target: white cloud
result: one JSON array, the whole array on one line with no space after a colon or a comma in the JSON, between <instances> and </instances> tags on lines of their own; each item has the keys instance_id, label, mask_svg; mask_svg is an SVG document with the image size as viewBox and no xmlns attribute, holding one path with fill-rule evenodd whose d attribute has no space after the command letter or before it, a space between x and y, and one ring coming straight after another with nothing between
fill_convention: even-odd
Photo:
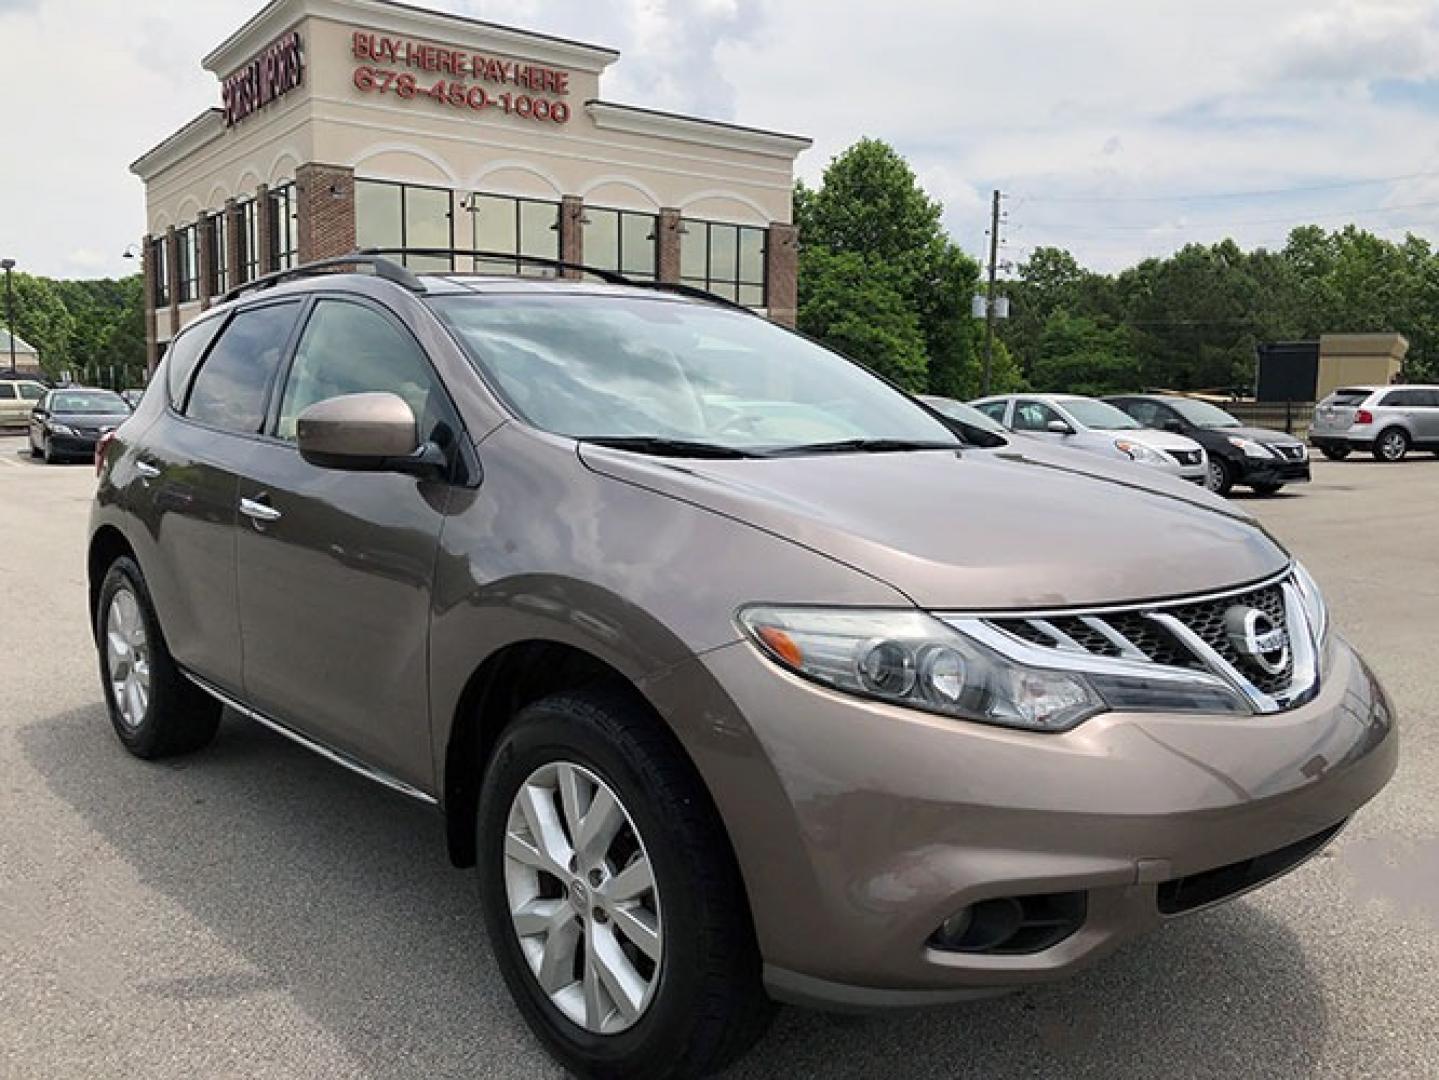
<instances>
[{"instance_id":1,"label":"white cloud","mask_svg":"<svg viewBox=\"0 0 1439 1080\"><path fill-rule=\"evenodd\" d=\"M1439 81L1439 42L1439 8L1428 0L1095 0L1089 3L1017 0L998 6L971 0L519 0L410 0L619 48L624 55L605 78L605 97L812 135L816 148L801 159L800 174L815 180L830 157L864 134L894 142L946 209L946 223L967 250L982 249L991 188L1009 192L1006 252L1016 259L1040 243L1063 243L1089 264L1111 269L1191 240L1279 244L1291 223L1310 217L1335 227L1349 218L1398 236L1406 226L1439 238L1439 205L1435 178L1271 196L1163 201L1170 195L1264 191L1439 169ZM186 0L181 19L172 0L0 0L0 34L8 55L0 89L8 103L6 139L23 150L23 167L0 170L0 248L29 268L56 274L124 273L135 266L118 255L144 228L139 183L125 171L129 162L216 99L215 82L198 59L255 11L258 0Z\"/></svg>"}]
</instances>

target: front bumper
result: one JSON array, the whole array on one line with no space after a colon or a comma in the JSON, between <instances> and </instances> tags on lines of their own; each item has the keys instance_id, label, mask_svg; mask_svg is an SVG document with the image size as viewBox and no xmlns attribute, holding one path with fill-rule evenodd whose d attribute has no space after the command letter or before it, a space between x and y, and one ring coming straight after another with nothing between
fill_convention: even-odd
<instances>
[{"instance_id":1,"label":"front bumper","mask_svg":"<svg viewBox=\"0 0 1439 1080\"><path fill-rule=\"evenodd\" d=\"M67 436L52 433L48 436L48 440L54 454L69 457L93 457L100 436L83 435Z\"/></svg>"},{"instance_id":2,"label":"front bumper","mask_svg":"<svg viewBox=\"0 0 1439 1080\"><path fill-rule=\"evenodd\" d=\"M1263 485L1276 484L1287 484L1307 482L1311 479L1311 470L1309 461L1277 460L1266 460L1245 458L1237 482L1244 485L1255 484Z\"/></svg>"},{"instance_id":3,"label":"front bumper","mask_svg":"<svg viewBox=\"0 0 1439 1080\"><path fill-rule=\"evenodd\" d=\"M1337 637L1330 642L1325 681L1313 701L1285 713L1241 718L1142 714L1103 714L1064 734L1033 734L946 719L840 695L779 671L746 642L716 650L699 661L722 690L690 698L715 732L751 732L763 756L737 751L698 759L728 827L744 874L772 994L788 1000L847 1009L921 1004L981 996L1067 975L1162 922L1159 891L1164 883L1275 851L1336 827L1383 788L1397 764L1397 737L1385 693L1355 653ZM982 899L1083 890L1088 906L1080 929L1051 947L1025 956L944 952L928 945L935 928L956 911Z\"/></svg>"}]
</instances>

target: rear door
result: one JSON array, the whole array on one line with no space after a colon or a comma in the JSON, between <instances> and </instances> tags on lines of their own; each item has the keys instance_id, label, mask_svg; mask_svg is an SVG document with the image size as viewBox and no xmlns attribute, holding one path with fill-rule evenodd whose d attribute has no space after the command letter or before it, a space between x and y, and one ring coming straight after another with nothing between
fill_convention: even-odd
<instances>
[{"instance_id":1,"label":"rear door","mask_svg":"<svg viewBox=\"0 0 1439 1080\"><path fill-rule=\"evenodd\" d=\"M1335 434L1345 432L1352 426L1355 412L1371 395L1372 391L1364 388L1343 388L1334 391L1316 407L1311 433L1316 434Z\"/></svg>"},{"instance_id":2,"label":"rear door","mask_svg":"<svg viewBox=\"0 0 1439 1080\"><path fill-rule=\"evenodd\" d=\"M182 333L169 348L166 361L171 403L141 438L125 494L128 509L144 524L142 563L170 649L182 666L236 695L242 690L241 644L236 594L235 540L239 475L245 470L263 424L271 388L301 309L300 300L255 305L239 311L222 327L217 319L206 320Z\"/></svg>"},{"instance_id":3,"label":"rear door","mask_svg":"<svg viewBox=\"0 0 1439 1080\"><path fill-rule=\"evenodd\" d=\"M385 390L403 396L416 414L419 434L456 452L461 435L458 417L419 343L394 315L377 305L354 297L322 296L310 310L261 443L237 492L244 505L237 533L238 582L246 698L254 707L323 743L428 792L434 780L429 742L427 656L432 583L439 536L450 491L448 482L391 472L356 472L318 467L303 460L295 444L296 418L310 404L345 394Z\"/></svg>"},{"instance_id":4,"label":"rear door","mask_svg":"<svg viewBox=\"0 0 1439 1080\"><path fill-rule=\"evenodd\" d=\"M1415 397L1415 405L1409 410L1413 418L1413 428L1416 440L1428 444L1439 443L1439 388L1420 388L1410 391Z\"/></svg>"}]
</instances>

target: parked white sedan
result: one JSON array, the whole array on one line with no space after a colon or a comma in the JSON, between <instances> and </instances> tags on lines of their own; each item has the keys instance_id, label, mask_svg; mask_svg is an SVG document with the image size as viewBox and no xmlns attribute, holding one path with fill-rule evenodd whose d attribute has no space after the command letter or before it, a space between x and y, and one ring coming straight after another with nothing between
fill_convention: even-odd
<instances>
[{"instance_id":1,"label":"parked white sedan","mask_svg":"<svg viewBox=\"0 0 1439 1080\"><path fill-rule=\"evenodd\" d=\"M1053 440L1056 444L1158 468L1203 486L1207 475L1206 453L1196 441L1170 432L1143 428L1125 412L1101 400L1077 395L1039 394L994 395L972 402L975 408L1010 429Z\"/></svg>"}]
</instances>

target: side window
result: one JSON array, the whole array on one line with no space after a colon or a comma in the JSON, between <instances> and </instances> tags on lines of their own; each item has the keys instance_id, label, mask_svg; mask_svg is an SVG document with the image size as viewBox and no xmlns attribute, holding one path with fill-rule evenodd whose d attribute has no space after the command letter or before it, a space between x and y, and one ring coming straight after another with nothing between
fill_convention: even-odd
<instances>
[{"instance_id":1,"label":"side window","mask_svg":"<svg viewBox=\"0 0 1439 1080\"><path fill-rule=\"evenodd\" d=\"M1057 412L1042 403L1033 401L1018 401L1016 405L1013 426L1015 430L1045 432L1050 422L1063 420Z\"/></svg>"},{"instance_id":2,"label":"side window","mask_svg":"<svg viewBox=\"0 0 1439 1080\"><path fill-rule=\"evenodd\" d=\"M1431 389L1427 390L1416 391L1420 396L1417 404L1428 407L1439 407L1439 390Z\"/></svg>"},{"instance_id":3,"label":"side window","mask_svg":"<svg viewBox=\"0 0 1439 1080\"><path fill-rule=\"evenodd\" d=\"M1158 427L1167 417L1167 410L1163 410L1153 402L1143 401L1120 401L1113 403L1141 424L1147 427Z\"/></svg>"},{"instance_id":4,"label":"side window","mask_svg":"<svg viewBox=\"0 0 1439 1080\"><path fill-rule=\"evenodd\" d=\"M46 391L41 385L30 383L19 384L18 391L21 399L29 401L37 401L44 396Z\"/></svg>"},{"instance_id":5,"label":"side window","mask_svg":"<svg viewBox=\"0 0 1439 1080\"><path fill-rule=\"evenodd\" d=\"M7 400L14 400L17 396L16 388L14 384L6 383L0 383L0 399Z\"/></svg>"},{"instance_id":6,"label":"side window","mask_svg":"<svg viewBox=\"0 0 1439 1080\"><path fill-rule=\"evenodd\" d=\"M977 406L978 410L997 422L1003 424L1007 403L1008 402L1000 401L982 404Z\"/></svg>"},{"instance_id":7,"label":"side window","mask_svg":"<svg viewBox=\"0 0 1439 1080\"><path fill-rule=\"evenodd\" d=\"M181 407L192 374L197 363L223 322L222 318L212 318L190 325L174 340L166 351L165 362L170 402L177 409Z\"/></svg>"},{"instance_id":8,"label":"side window","mask_svg":"<svg viewBox=\"0 0 1439 1080\"><path fill-rule=\"evenodd\" d=\"M243 433L257 433L263 423L267 392L300 308L298 300L242 310L229 322L197 374L184 409L186 416L223 429Z\"/></svg>"},{"instance_id":9,"label":"side window","mask_svg":"<svg viewBox=\"0 0 1439 1080\"><path fill-rule=\"evenodd\" d=\"M373 308L344 300L322 299L316 304L301 337L282 395L276 433L281 438L294 441L298 416L312 404L337 396L367 392L387 391L401 396L410 406L416 418L419 437L446 444L451 436L436 429L445 424L451 433L455 428L447 398L425 355L410 335Z\"/></svg>"}]
</instances>

